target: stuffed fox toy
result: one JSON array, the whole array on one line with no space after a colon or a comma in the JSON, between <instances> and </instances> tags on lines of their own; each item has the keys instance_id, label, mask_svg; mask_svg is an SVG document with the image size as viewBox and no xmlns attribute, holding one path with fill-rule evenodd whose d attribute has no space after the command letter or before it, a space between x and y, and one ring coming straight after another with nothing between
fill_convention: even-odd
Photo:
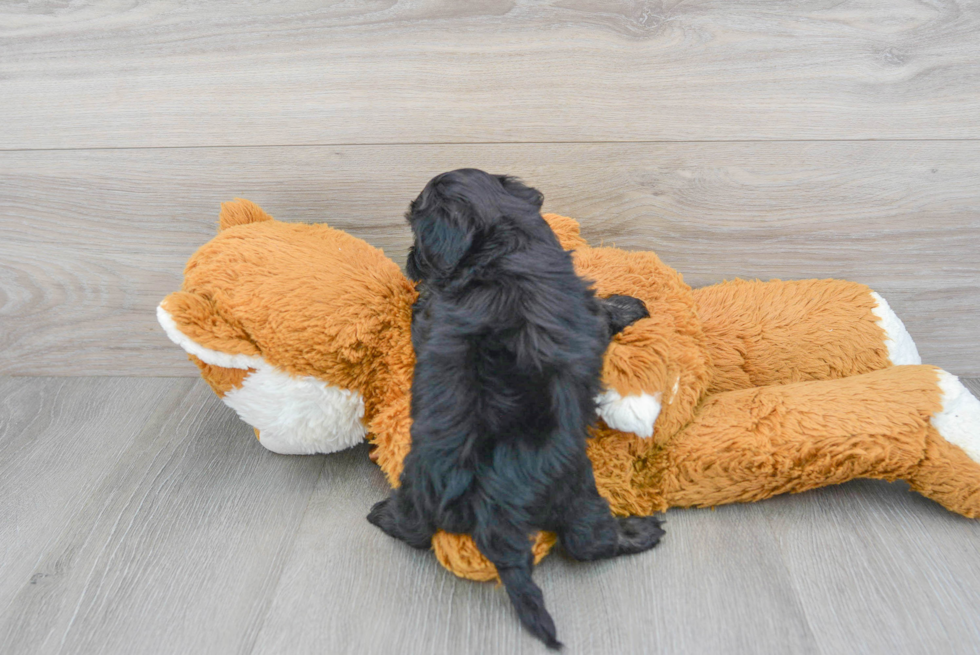
<instances>
[{"instance_id":1,"label":"stuffed fox toy","mask_svg":"<svg viewBox=\"0 0 980 655\"><path fill-rule=\"evenodd\" d=\"M588 448L598 488L616 514L651 514L672 507L710 506L749 501L864 478L907 481L911 488L963 516L980 517L980 404L953 374L922 364L912 339L884 299L863 285L837 280L733 281L693 290L653 253L589 247L571 218L547 213L546 219L598 295L626 294L644 300L650 315L619 332L606 351L598 421ZM251 426L263 447L282 454L331 453L369 439L373 456L392 485L398 485L403 460L410 447L410 388L414 359L410 337L411 307L418 296L396 263L362 240L325 225L280 223L246 200L222 205L219 234L194 254L186 266L183 289L164 298L157 318L169 337L186 351L215 392ZM497 574L468 536L438 533L432 543L438 559L455 574L478 580L493 580ZM534 547L538 560L554 545L555 537L542 532Z\"/></svg>"}]
</instances>

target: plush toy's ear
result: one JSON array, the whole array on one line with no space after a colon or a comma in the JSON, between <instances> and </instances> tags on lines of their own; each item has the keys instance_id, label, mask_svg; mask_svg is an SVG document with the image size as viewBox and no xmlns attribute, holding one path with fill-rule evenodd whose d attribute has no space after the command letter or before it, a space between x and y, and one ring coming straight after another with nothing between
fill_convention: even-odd
<instances>
[{"instance_id":1,"label":"plush toy's ear","mask_svg":"<svg viewBox=\"0 0 980 655\"><path fill-rule=\"evenodd\" d=\"M273 218L265 212L256 204L248 200L237 198L231 202L222 203L219 218L219 232L235 226L265 221L273 220Z\"/></svg>"}]
</instances>

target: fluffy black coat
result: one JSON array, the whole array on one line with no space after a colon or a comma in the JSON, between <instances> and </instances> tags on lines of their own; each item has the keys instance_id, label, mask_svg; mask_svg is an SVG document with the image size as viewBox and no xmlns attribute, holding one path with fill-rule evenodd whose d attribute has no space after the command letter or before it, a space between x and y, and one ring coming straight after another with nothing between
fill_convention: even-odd
<instances>
[{"instance_id":1,"label":"fluffy black coat","mask_svg":"<svg viewBox=\"0 0 980 655\"><path fill-rule=\"evenodd\" d=\"M600 301L574 270L571 259L540 214L542 194L512 178L464 168L435 177L411 205L407 218L416 239L406 267L410 277L420 282L421 295L413 313L412 340L417 358L412 387L412 449L406 458L399 488L372 509L368 519L387 533L418 548L429 548L435 530L471 534L481 552L494 564L523 624L551 648L560 647L552 618L545 609L542 592L532 579L531 535L540 530L556 531L566 553L575 559L592 560L648 550L664 535L655 517L615 518L597 491L586 449L587 427L594 421L603 354L613 333L648 314L640 301L623 295Z\"/></svg>"}]
</instances>

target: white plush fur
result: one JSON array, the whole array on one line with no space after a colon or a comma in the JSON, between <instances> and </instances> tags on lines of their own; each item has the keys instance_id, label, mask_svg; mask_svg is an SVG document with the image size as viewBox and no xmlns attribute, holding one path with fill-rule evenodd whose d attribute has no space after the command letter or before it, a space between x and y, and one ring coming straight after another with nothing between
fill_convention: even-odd
<instances>
[{"instance_id":1,"label":"white plush fur","mask_svg":"<svg viewBox=\"0 0 980 655\"><path fill-rule=\"evenodd\" d=\"M356 392L332 386L312 377L295 377L283 372L268 364L264 364L243 380L242 386L226 393L223 399L246 422L259 430L261 444L273 452L284 454L330 453L356 445L364 438L366 431L363 425L364 405L362 396Z\"/></svg>"},{"instance_id":2,"label":"white plush fur","mask_svg":"<svg viewBox=\"0 0 980 655\"><path fill-rule=\"evenodd\" d=\"M648 438L652 436L654 431L654 424L661 410L661 393L621 396L614 388L601 393L597 399L599 415L609 427L625 432L631 432L643 438Z\"/></svg>"},{"instance_id":3,"label":"white plush fur","mask_svg":"<svg viewBox=\"0 0 980 655\"><path fill-rule=\"evenodd\" d=\"M980 402L959 380L956 376L941 370L939 384L943 394L943 409L931 418L931 424L946 440L958 446L973 460L980 463Z\"/></svg>"},{"instance_id":4,"label":"white plush fur","mask_svg":"<svg viewBox=\"0 0 980 655\"><path fill-rule=\"evenodd\" d=\"M170 314L160 305L157 310L158 321L172 341L206 363L227 368L255 370L243 379L242 386L225 394L223 401L245 421L260 432L259 442L271 451L282 454L306 454L334 452L358 444L367 433L362 421L364 413L363 397L357 392L332 386L311 376L292 376L257 356L227 354L206 348L195 342L180 331Z\"/></svg>"},{"instance_id":5,"label":"white plush fur","mask_svg":"<svg viewBox=\"0 0 980 655\"><path fill-rule=\"evenodd\" d=\"M922 362L914 342L900 319L891 309L885 299L876 292L870 293L877 303L876 307L871 310L877 318L880 326L885 332L885 344L888 350L889 358L892 365L918 365Z\"/></svg>"}]
</instances>

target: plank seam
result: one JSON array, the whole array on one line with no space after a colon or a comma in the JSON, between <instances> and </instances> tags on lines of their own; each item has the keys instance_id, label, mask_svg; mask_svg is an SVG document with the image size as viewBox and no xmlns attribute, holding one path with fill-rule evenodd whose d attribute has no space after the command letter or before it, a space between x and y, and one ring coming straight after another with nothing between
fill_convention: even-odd
<instances>
[{"instance_id":1,"label":"plank seam","mask_svg":"<svg viewBox=\"0 0 980 655\"><path fill-rule=\"evenodd\" d=\"M785 143L908 143L979 142L980 138L867 138L863 139L686 139L630 140L506 141L459 141L383 142L338 142L279 144L215 144L168 146L113 146L46 148L0 148L0 153L43 152L125 151L134 150L182 150L207 149L284 148L360 147L421 146L493 146L512 145L517 146L540 145L595 145L690 144Z\"/></svg>"}]
</instances>

